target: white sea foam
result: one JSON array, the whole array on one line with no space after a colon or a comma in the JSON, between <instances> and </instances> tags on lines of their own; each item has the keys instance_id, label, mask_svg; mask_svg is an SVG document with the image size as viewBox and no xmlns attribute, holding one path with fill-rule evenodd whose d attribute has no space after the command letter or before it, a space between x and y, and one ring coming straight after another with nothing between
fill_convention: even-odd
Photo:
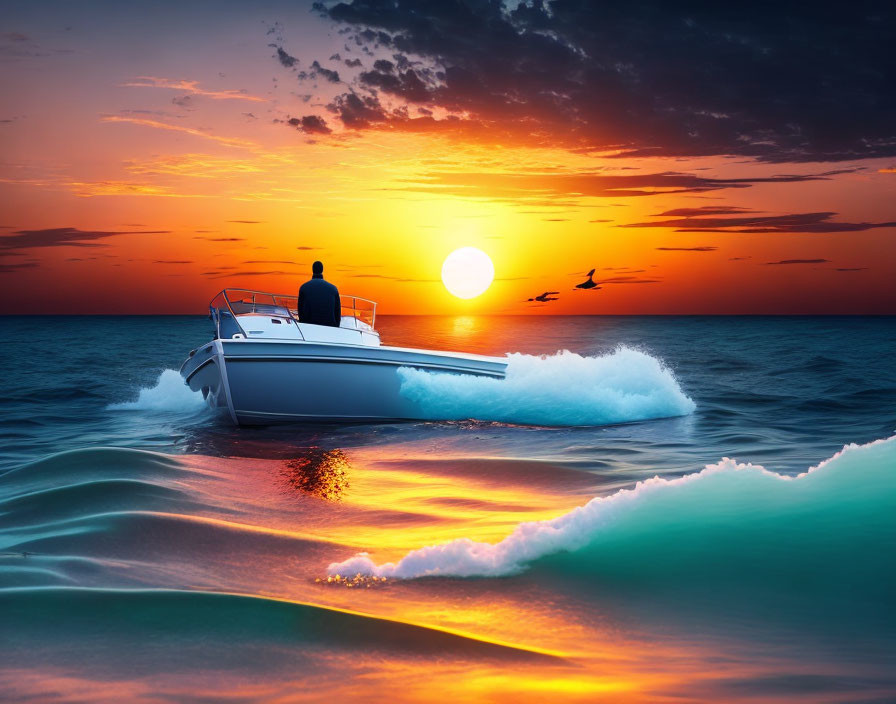
<instances>
[{"instance_id":1,"label":"white sea foam","mask_svg":"<svg viewBox=\"0 0 896 704\"><path fill-rule=\"evenodd\" d=\"M154 386L141 389L136 400L108 405L109 410L134 410L176 412L194 412L205 407L205 402L201 393L192 391L185 383L180 374L176 370L167 369L162 372Z\"/></svg>"},{"instance_id":2,"label":"white sea foam","mask_svg":"<svg viewBox=\"0 0 896 704\"><path fill-rule=\"evenodd\" d=\"M722 578L764 587L775 582L823 588L853 580L863 587L889 589L896 581L896 567L892 561L892 547L896 538L896 436L864 445L849 445L830 459L796 477L782 476L757 465L741 464L727 458L696 473L673 479L653 478L609 496L597 498L555 519L521 524L505 539L495 544L460 539L411 551L396 563L377 564L365 553L328 567L329 574L409 578L430 576L487 577L517 574L538 561L548 569L614 580L646 577L652 585L683 579L701 583Z\"/></svg>"},{"instance_id":3,"label":"white sea foam","mask_svg":"<svg viewBox=\"0 0 896 704\"><path fill-rule=\"evenodd\" d=\"M598 425L684 415L695 410L695 403L683 392L673 374L658 360L643 352L620 346L613 354L589 357L566 351L543 357L519 354L509 354L506 378L502 379L464 375L448 375L407 368L399 368L402 395L416 403L426 418L436 420L458 420L467 419L550 426L579 425Z\"/></svg>"}]
</instances>

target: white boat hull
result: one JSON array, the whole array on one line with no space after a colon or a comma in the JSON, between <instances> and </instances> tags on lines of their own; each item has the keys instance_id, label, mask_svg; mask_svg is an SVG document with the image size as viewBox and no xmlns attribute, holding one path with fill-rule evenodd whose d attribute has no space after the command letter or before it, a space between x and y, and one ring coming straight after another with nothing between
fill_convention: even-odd
<instances>
[{"instance_id":1,"label":"white boat hull","mask_svg":"<svg viewBox=\"0 0 896 704\"><path fill-rule=\"evenodd\" d=\"M272 340L218 339L194 351L181 368L181 373L192 390L202 392L211 407L226 412L235 424L254 425L288 422L377 422L425 419L424 411L412 400L402 395L399 368L408 367L441 374L467 374L503 378L507 360L484 356L389 347Z\"/></svg>"}]
</instances>

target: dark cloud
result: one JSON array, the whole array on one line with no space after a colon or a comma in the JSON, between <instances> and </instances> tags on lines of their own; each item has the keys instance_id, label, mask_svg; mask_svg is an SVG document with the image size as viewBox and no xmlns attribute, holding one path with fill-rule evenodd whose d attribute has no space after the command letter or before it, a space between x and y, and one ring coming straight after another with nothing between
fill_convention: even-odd
<instances>
[{"instance_id":1,"label":"dark cloud","mask_svg":"<svg viewBox=\"0 0 896 704\"><path fill-rule=\"evenodd\" d=\"M339 73L336 71L322 66L319 62L315 60L311 63L311 68L309 72L300 72L300 78L302 79L323 77L327 81L333 83L340 83L340 78Z\"/></svg>"},{"instance_id":2,"label":"dark cloud","mask_svg":"<svg viewBox=\"0 0 896 704\"><path fill-rule=\"evenodd\" d=\"M231 223L244 224L262 224L263 221L243 220L228 220L227 222Z\"/></svg>"},{"instance_id":3,"label":"dark cloud","mask_svg":"<svg viewBox=\"0 0 896 704\"><path fill-rule=\"evenodd\" d=\"M536 204L557 207L578 206L578 200L561 201L558 197L574 199L586 197L654 196L673 193L698 193L723 189L748 188L757 183L781 183L823 180L842 172L832 171L806 175L784 175L754 178L714 178L686 173L670 172L621 175L596 172L566 173L484 173L431 171L423 173L418 179L406 181L405 190L518 202L530 205Z\"/></svg>"},{"instance_id":4,"label":"dark cloud","mask_svg":"<svg viewBox=\"0 0 896 704\"><path fill-rule=\"evenodd\" d=\"M229 237L221 237L217 238L205 237L195 237L192 239L203 240L213 242L233 242L246 241L245 238Z\"/></svg>"},{"instance_id":5,"label":"dark cloud","mask_svg":"<svg viewBox=\"0 0 896 704\"><path fill-rule=\"evenodd\" d=\"M161 264L182 265L195 263L191 260L153 260L153 263L157 264Z\"/></svg>"},{"instance_id":6,"label":"dark cloud","mask_svg":"<svg viewBox=\"0 0 896 704\"><path fill-rule=\"evenodd\" d=\"M736 215L745 212L749 212L750 208L745 208L729 206L704 206L697 208L681 208L665 211L656 215L656 217L697 217L715 215Z\"/></svg>"},{"instance_id":7,"label":"dark cloud","mask_svg":"<svg viewBox=\"0 0 896 704\"><path fill-rule=\"evenodd\" d=\"M0 235L0 253L9 254L19 250L41 247L73 246L78 247L95 247L104 246L95 241L115 236L133 234L169 234L171 231L104 231L82 230L70 227L33 230L20 230L8 235Z\"/></svg>"},{"instance_id":8,"label":"dark cloud","mask_svg":"<svg viewBox=\"0 0 896 704\"><path fill-rule=\"evenodd\" d=\"M315 115L308 115L301 118L292 118L288 120L288 124L308 134L330 134L332 131L323 119Z\"/></svg>"},{"instance_id":9,"label":"dark cloud","mask_svg":"<svg viewBox=\"0 0 896 704\"><path fill-rule=\"evenodd\" d=\"M676 232L765 234L809 233L818 234L865 231L876 228L896 227L896 221L853 223L830 221L838 213L830 212L803 213L780 215L750 214L750 210L738 209L736 217L726 217L706 216L706 211L699 209L692 210L684 209L694 215L689 217L624 224L619 227L632 228L673 228ZM675 211L668 211L654 217L661 217Z\"/></svg>"},{"instance_id":10,"label":"dark cloud","mask_svg":"<svg viewBox=\"0 0 896 704\"><path fill-rule=\"evenodd\" d=\"M321 249L319 247L301 246L297 246L296 248L297 250L308 251L317 250Z\"/></svg>"},{"instance_id":11,"label":"dark cloud","mask_svg":"<svg viewBox=\"0 0 896 704\"><path fill-rule=\"evenodd\" d=\"M254 276L279 275L297 276L301 272L276 270L259 271L251 270L247 270L243 271L234 271L219 273L215 272L205 273L210 278L242 277Z\"/></svg>"},{"instance_id":12,"label":"dark cloud","mask_svg":"<svg viewBox=\"0 0 896 704\"><path fill-rule=\"evenodd\" d=\"M362 274L364 273L348 275L352 278L358 278L379 279L402 283L432 283L441 282L441 279L430 279L408 278L397 277L377 274Z\"/></svg>"},{"instance_id":13,"label":"dark cloud","mask_svg":"<svg viewBox=\"0 0 896 704\"><path fill-rule=\"evenodd\" d=\"M753 257L747 256L739 256L737 257L733 257L729 258L729 261L742 261L751 259Z\"/></svg>"},{"instance_id":14,"label":"dark cloud","mask_svg":"<svg viewBox=\"0 0 896 704\"><path fill-rule=\"evenodd\" d=\"M617 276L597 281L598 285L611 284L646 284L661 283L661 280L640 279L635 276Z\"/></svg>"},{"instance_id":15,"label":"dark cloud","mask_svg":"<svg viewBox=\"0 0 896 704\"><path fill-rule=\"evenodd\" d=\"M0 273L14 273L26 269L37 268L37 262L21 262L23 263L11 264L0 263Z\"/></svg>"},{"instance_id":16,"label":"dark cloud","mask_svg":"<svg viewBox=\"0 0 896 704\"><path fill-rule=\"evenodd\" d=\"M281 65L287 68L294 68L298 63L298 59L295 57L289 54L280 46L272 45L276 50L276 56Z\"/></svg>"},{"instance_id":17,"label":"dark cloud","mask_svg":"<svg viewBox=\"0 0 896 704\"><path fill-rule=\"evenodd\" d=\"M439 121L441 129L464 129L469 126L495 137L555 144L583 150L615 149L619 155L681 156L735 154L773 161L837 160L896 155L896 66L891 53L896 41L896 4L748 4L705 2L679 4L653 0L630 3L598 3L591 0L534 0L516 5L499 2L457 2L441 0L352 0L315 4L319 12L341 25L347 42L368 55L396 54L414 59L414 68L375 71L353 77L349 94L385 92L405 105L387 110L381 120L345 121L346 128L419 129L415 122L431 118L407 118L408 105L438 107L459 119Z\"/></svg>"},{"instance_id":18,"label":"dark cloud","mask_svg":"<svg viewBox=\"0 0 896 704\"><path fill-rule=\"evenodd\" d=\"M243 262L243 264L253 264L272 263L292 265L297 264L297 262L288 260L248 260Z\"/></svg>"},{"instance_id":19,"label":"dark cloud","mask_svg":"<svg viewBox=\"0 0 896 704\"><path fill-rule=\"evenodd\" d=\"M836 268L835 271L840 272L849 272L864 271L870 269L867 267L857 267L847 268Z\"/></svg>"},{"instance_id":20,"label":"dark cloud","mask_svg":"<svg viewBox=\"0 0 896 704\"><path fill-rule=\"evenodd\" d=\"M765 265L791 265L814 264L829 263L831 260L821 259L793 259L770 262L766 262Z\"/></svg>"},{"instance_id":21,"label":"dark cloud","mask_svg":"<svg viewBox=\"0 0 896 704\"><path fill-rule=\"evenodd\" d=\"M376 96L360 96L355 93L347 93L337 97L329 107L338 117L345 126L355 128L365 128L374 123L381 123L387 119L387 115Z\"/></svg>"},{"instance_id":22,"label":"dark cloud","mask_svg":"<svg viewBox=\"0 0 896 704\"><path fill-rule=\"evenodd\" d=\"M719 248L715 246L698 246L694 247L656 247L655 249L659 251L680 251L703 252L710 252L715 251Z\"/></svg>"}]
</instances>

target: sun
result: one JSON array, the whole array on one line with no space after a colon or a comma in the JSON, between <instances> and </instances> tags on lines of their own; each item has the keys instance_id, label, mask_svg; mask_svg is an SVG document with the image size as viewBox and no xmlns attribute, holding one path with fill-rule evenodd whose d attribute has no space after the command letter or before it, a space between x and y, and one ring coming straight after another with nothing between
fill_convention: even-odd
<instances>
[{"instance_id":1,"label":"sun","mask_svg":"<svg viewBox=\"0 0 896 704\"><path fill-rule=\"evenodd\" d=\"M492 261L486 253L474 247L464 247L451 252L443 262L441 276L446 289L455 296L462 299L469 299L479 296L488 289L494 278L494 267Z\"/></svg>"}]
</instances>

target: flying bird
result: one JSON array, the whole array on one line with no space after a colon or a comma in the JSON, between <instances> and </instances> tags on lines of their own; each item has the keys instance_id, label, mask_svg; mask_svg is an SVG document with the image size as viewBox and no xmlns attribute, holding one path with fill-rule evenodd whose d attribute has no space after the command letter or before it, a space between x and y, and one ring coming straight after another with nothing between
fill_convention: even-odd
<instances>
[{"instance_id":1,"label":"flying bird","mask_svg":"<svg viewBox=\"0 0 896 704\"><path fill-rule=\"evenodd\" d=\"M588 278L586 281L576 285L575 288L587 290L588 289L600 289L597 283L593 281L593 276L595 272L595 269L593 269L588 272Z\"/></svg>"},{"instance_id":2,"label":"flying bird","mask_svg":"<svg viewBox=\"0 0 896 704\"><path fill-rule=\"evenodd\" d=\"M559 292L547 291L535 297L527 299L528 302L536 301L545 303L546 302L558 300L558 298L550 296L554 295L559 294Z\"/></svg>"}]
</instances>

